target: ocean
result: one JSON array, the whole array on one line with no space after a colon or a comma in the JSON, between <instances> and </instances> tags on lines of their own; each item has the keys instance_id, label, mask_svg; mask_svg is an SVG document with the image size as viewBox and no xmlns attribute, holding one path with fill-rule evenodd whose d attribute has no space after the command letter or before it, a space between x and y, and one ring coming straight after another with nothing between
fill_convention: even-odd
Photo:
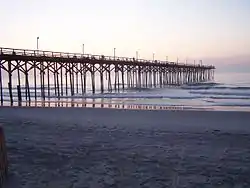
<instances>
[{"instance_id":1,"label":"ocean","mask_svg":"<svg viewBox=\"0 0 250 188\"><path fill-rule=\"evenodd\" d=\"M84 104L104 104L109 104L117 106L118 105L133 106L142 105L140 106L171 107L183 107L186 109L211 110L236 111L250 111L250 73L223 73L215 72L215 80L211 82L178 86L167 86L163 88L131 88L114 92L106 92L102 93L97 89L95 94L92 94L90 78L87 81L87 94L82 95L80 85L79 88L79 93L74 96L61 96L60 98L53 96L54 89L52 85L50 86L51 92L51 98L45 100L53 106L52 102L56 103L60 102L62 106L64 103ZM9 105L9 95L6 76L4 76L4 88L3 93L4 101L4 105ZM32 87L32 79L30 82L31 96L33 99L34 95L34 87ZM14 87L13 93L14 101L17 102L17 92ZM23 101L25 101L25 89L23 83L22 90ZM39 97L40 88L37 94ZM37 106L39 103L39 98L38 96L38 101ZM53 84L53 77L51 82ZM97 88L99 88L97 82Z\"/></svg>"}]
</instances>

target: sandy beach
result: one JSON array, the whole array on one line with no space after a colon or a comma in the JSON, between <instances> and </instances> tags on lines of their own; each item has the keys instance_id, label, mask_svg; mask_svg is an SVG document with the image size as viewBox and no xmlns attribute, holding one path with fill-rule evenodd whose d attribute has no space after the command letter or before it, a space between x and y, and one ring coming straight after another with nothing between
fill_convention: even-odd
<instances>
[{"instance_id":1,"label":"sandy beach","mask_svg":"<svg viewBox=\"0 0 250 188\"><path fill-rule=\"evenodd\" d=\"M86 108L70 108L0 107L0 123L4 128L6 137L10 166L9 180L6 187L25 188L66 187L64 188L103 187L174 187L216 187L238 188L250 186L249 176L250 172L250 112L191 111L159 111Z\"/></svg>"}]
</instances>

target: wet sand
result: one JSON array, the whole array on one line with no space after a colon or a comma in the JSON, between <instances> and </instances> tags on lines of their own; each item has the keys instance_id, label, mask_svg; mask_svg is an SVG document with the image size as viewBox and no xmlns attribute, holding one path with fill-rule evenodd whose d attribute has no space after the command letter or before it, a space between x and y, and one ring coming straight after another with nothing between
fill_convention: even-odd
<instances>
[{"instance_id":1,"label":"wet sand","mask_svg":"<svg viewBox=\"0 0 250 188\"><path fill-rule=\"evenodd\" d=\"M250 187L250 112L189 111L157 111L86 108L22 108L0 107L0 123L5 128L10 165L10 175L7 187L25 188L56 187L64 188L103 187L221 187Z\"/></svg>"}]
</instances>

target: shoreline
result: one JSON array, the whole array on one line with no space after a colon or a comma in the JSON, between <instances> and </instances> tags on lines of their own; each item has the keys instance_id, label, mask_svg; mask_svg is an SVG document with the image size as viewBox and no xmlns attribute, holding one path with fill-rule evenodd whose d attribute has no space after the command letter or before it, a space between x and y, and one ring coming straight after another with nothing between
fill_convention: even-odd
<instances>
[{"instance_id":1,"label":"shoreline","mask_svg":"<svg viewBox=\"0 0 250 188\"><path fill-rule=\"evenodd\" d=\"M250 112L250 107L246 106L218 106L190 105L170 105L162 104L164 105L156 104L145 104L135 103L117 102L115 100L108 102L104 102L101 100L100 102L94 101L88 101L84 100L80 101L73 101L49 100L41 101L43 100L39 100L35 101L30 101L32 102L25 101L20 104L19 103L15 101L13 105L13 106L10 105L10 102L4 102L0 107L24 107L51 108L59 108L61 107L66 108L70 107L81 108L92 108L115 109L138 110L154 110L159 111L163 110L168 111L223 111L246 112Z\"/></svg>"},{"instance_id":2,"label":"shoreline","mask_svg":"<svg viewBox=\"0 0 250 188\"><path fill-rule=\"evenodd\" d=\"M92 124L102 125L109 127L116 126L127 127L131 128L131 125L135 125L138 128L157 128L165 130L178 131L205 131L212 130L231 131L250 132L250 125L249 127L250 117L249 112L229 111L184 110L152 110L107 108L69 107L66 108L62 107L0 107L0 118L22 118L27 120L42 121L53 123L77 123L87 127L89 123Z\"/></svg>"}]
</instances>

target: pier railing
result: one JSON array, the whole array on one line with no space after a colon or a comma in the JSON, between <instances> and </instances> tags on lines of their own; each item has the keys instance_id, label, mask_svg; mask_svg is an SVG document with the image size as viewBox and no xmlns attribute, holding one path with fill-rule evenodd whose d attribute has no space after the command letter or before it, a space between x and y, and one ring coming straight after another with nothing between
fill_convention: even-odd
<instances>
[{"instance_id":1,"label":"pier railing","mask_svg":"<svg viewBox=\"0 0 250 188\"><path fill-rule=\"evenodd\" d=\"M6 55L27 56L41 57L62 58L66 58L87 59L95 60L108 61L115 61L119 63L120 62L131 62L153 64L157 64L171 66L192 67L199 67L203 68L214 69L215 67L210 65L192 64L188 64L180 62L167 61L157 60L149 60L133 58L129 57L109 56L100 55L86 54L76 53L60 52L50 51L38 50L22 49L6 48L0 47L0 55Z\"/></svg>"}]
</instances>

